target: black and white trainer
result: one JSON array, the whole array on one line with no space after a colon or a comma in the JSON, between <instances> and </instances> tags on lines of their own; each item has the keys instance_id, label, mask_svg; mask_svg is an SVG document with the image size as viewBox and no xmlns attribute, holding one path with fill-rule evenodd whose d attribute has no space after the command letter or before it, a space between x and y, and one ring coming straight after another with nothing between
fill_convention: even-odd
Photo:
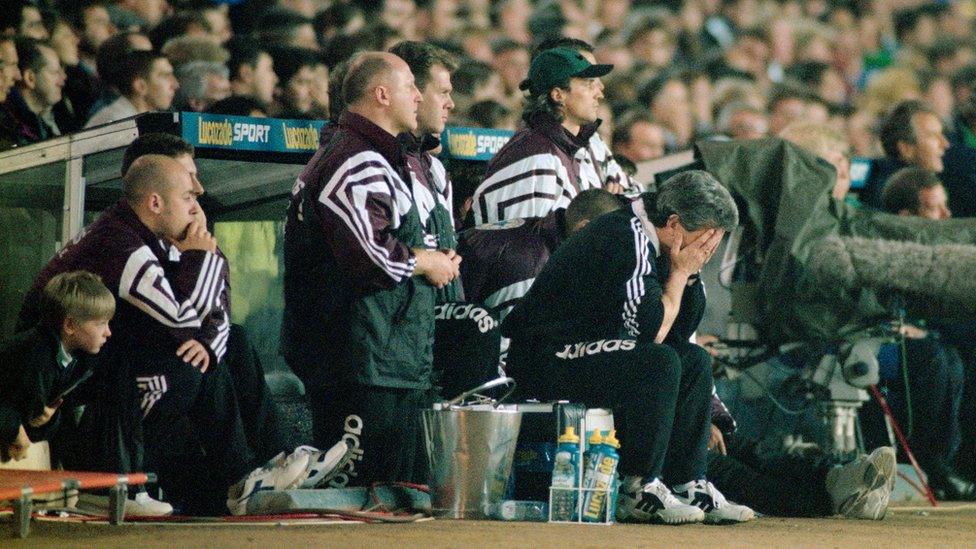
<instances>
[{"instance_id":1,"label":"black and white trainer","mask_svg":"<svg viewBox=\"0 0 976 549\"><path fill-rule=\"evenodd\" d=\"M676 499L683 504L695 506L704 512L704 522L711 524L731 524L751 521L756 517L753 510L746 506L727 501L723 494L710 482L706 480L698 480L673 488Z\"/></svg>"},{"instance_id":2,"label":"black and white trainer","mask_svg":"<svg viewBox=\"0 0 976 549\"><path fill-rule=\"evenodd\" d=\"M702 522L705 518L705 513L698 507L682 503L672 493L661 481L657 479L642 486L636 478L626 482L621 486L618 499L617 518L620 521L673 524L681 524Z\"/></svg>"}]
</instances>

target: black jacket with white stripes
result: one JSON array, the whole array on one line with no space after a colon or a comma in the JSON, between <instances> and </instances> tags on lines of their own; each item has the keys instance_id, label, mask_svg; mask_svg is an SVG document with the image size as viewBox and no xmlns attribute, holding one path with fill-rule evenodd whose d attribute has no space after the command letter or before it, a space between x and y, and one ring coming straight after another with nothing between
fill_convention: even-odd
<instances>
[{"instance_id":1,"label":"black jacket with white stripes","mask_svg":"<svg viewBox=\"0 0 976 549\"><path fill-rule=\"evenodd\" d=\"M562 243L552 255L528 292L502 322L502 335L512 339L512 344L536 348L540 345L562 344L621 338L653 343L663 319L662 288L668 277L669 263L668 254L658 255L656 234L643 212L643 203L638 199L632 206L600 216ZM700 279L685 290L678 316L664 341L688 341L704 311L705 297Z\"/></svg>"},{"instance_id":2,"label":"black jacket with white stripes","mask_svg":"<svg viewBox=\"0 0 976 549\"><path fill-rule=\"evenodd\" d=\"M141 222L124 198L107 210L60 251L39 274L25 300L19 319L19 326L36 326L39 315L37 307L39 294L51 278L63 272L83 270L99 275L104 283L116 296L116 313L110 324L113 336L109 341L124 339L136 342L143 348L173 355L181 344L192 339L202 340L201 329L205 320L219 304L224 282L222 274L226 261L216 254L199 250L190 250L182 253L177 266L168 277L163 265L168 259L167 248L153 232Z\"/></svg>"}]
</instances>

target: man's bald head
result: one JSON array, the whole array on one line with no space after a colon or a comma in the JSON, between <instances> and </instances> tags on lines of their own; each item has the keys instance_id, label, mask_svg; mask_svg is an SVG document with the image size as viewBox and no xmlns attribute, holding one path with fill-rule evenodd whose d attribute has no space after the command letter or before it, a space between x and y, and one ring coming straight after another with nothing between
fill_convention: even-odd
<instances>
[{"instance_id":1,"label":"man's bald head","mask_svg":"<svg viewBox=\"0 0 976 549\"><path fill-rule=\"evenodd\" d=\"M158 154L147 154L136 159L131 165L123 178L123 195L132 206L138 203L151 193L164 195L175 186L185 179L189 178L189 173L180 163L169 157Z\"/></svg>"},{"instance_id":2,"label":"man's bald head","mask_svg":"<svg viewBox=\"0 0 976 549\"><path fill-rule=\"evenodd\" d=\"M350 65L342 87L343 100L347 106L357 104L366 97L371 89L389 79L393 72L398 69L409 69L404 61L395 55L387 52L367 52L356 57Z\"/></svg>"}]
</instances>

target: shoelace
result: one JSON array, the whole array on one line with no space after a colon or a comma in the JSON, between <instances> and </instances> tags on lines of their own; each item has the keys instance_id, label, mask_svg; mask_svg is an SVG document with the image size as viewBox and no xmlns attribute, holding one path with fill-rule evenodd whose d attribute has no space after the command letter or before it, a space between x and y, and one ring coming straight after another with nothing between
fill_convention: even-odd
<instances>
[{"instance_id":1,"label":"shoelace","mask_svg":"<svg viewBox=\"0 0 976 549\"><path fill-rule=\"evenodd\" d=\"M671 507L683 505L665 485L660 480L656 480L643 487L642 491L651 493L658 497L664 505L666 507Z\"/></svg>"},{"instance_id":2,"label":"shoelace","mask_svg":"<svg viewBox=\"0 0 976 549\"><path fill-rule=\"evenodd\" d=\"M718 491L712 483L708 481L704 481L704 486L702 487L699 483L699 487L703 488L703 491L709 495L712 499L713 506L716 508L720 508L727 504L727 501L722 493Z\"/></svg>"}]
</instances>

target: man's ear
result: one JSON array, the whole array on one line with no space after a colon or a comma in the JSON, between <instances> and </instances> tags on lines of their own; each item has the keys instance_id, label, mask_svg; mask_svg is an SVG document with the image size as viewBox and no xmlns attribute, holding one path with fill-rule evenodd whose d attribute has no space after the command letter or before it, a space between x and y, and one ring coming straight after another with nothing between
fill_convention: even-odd
<instances>
[{"instance_id":1,"label":"man's ear","mask_svg":"<svg viewBox=\"0 0 976 549\"><path fill-rule=\"evenodd\" d=\"M148 83L146 79L142 77L136 77L132 83L132 88L137 96L145 96L148 92Z\"/></svg>"},{"instance_id":2,"label":"man's ear","mask_svg":"<svg viewBox=\"0 0 976 549\"><path fill-rule=\"evenodd\" d=\"M155 192L151 192L146 199L148 205L151 212L157 214L161 213L164 208L164 202L162 196Z\"/></svg>"},{"instance_id":3,"label":"man's ear","mask_svg":"<svg viewBox=\"0 0 976 549\"><path fill-rule=\"evenodd\" d=\"M386 86L378 85L373 90L373 94L376 101L380 104L386 106L390 105L391 101L389 90Z\"/></svg>"},{"instance_id":4,"label":"man's ear","mask_svg":"<svg viewBox=\"0 0 976 549\"><path fill-rule=\"evenodd\" d=\"M902 141L898 141L896 145L899 157L899 160L910 161L914 160L916 149L915 145L907 142Z\"/></svg>"},{"instance_id":5,"label":"man's ear","mask_svg":"<svg viewBox=\"0 0 976 549\"><path fill-rule=\"evenodd\" d=\"M556 103L560 105L564 105L566 91L561 88L555 86L550 92L550 98Z\"/></svg>"},{"instance_id":6,"label":"man's ear","mask_svg":"<svg viewBox=\"0 0 976 549\"><path fill-rule=\"evenodd\" d=\"M680 220L677 214L671 214L668 218L664 227L674 230L680 229Z\"/></svg>"},{"instance_id":7,"label":"man's ear","mask_svg":"<svg viewBox=\"0 0 976 549\"><path fill-rule=\"evenodd\" d=\"M25 88L32 90L35 89L37 76L33 69L27 69L21 72L21 81Z\"/></svg>"}]
</instances>

